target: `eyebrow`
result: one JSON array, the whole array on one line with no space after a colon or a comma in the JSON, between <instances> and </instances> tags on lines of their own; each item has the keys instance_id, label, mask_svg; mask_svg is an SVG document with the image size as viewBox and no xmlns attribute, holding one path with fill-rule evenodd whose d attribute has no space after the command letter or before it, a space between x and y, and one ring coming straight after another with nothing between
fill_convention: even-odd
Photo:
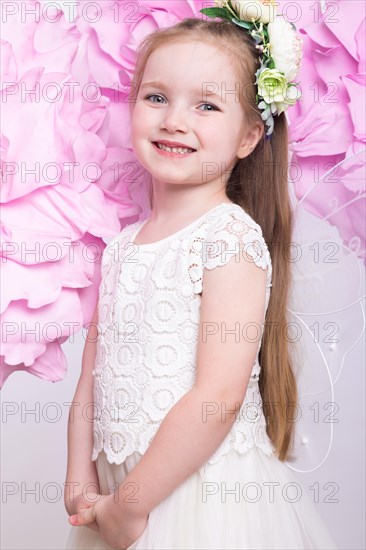
<instances>
[{"instance_id":1,"label":"eyebrow","mask_svg":"<svg viewBox=\"0 0 366 550\"><path fill-rule=\"evenodd\" d=\"M146 87L152 87L159 88L165 90L169 89L164 85L164 84L157 81L149 81L151 82L146 82L140 86L140 90ZM205 92L201 89L202 90L197 90L197 94L201 94L205 96L205 97L210 96L215 96L221 99L221 95L220 92L207 91Z\"/></svg>"}]
</instances>

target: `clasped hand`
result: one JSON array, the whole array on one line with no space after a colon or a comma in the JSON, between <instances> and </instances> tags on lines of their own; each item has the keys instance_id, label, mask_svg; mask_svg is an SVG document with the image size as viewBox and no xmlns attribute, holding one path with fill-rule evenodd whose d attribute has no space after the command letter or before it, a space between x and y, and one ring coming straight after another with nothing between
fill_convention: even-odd
<instances>
[{"instance_id":1,"label":"clasped hand","mask_svg":"<svg viewBox=\"0 0 366 550\"><path fill-rule=\"evenodd\" d=\"M101 495L97 493L92 493L92 498L95 502L91 503L81 498L76 504L78 514L68 517L72 526L85 526L100 532L103 539L112 547L125 550L137 540L145 529L148 520L148 516L141 518L128 516L116 505L114 493L107 495ZM88 496L90 500L90 492Z\"/></svg>"}]
</instances>

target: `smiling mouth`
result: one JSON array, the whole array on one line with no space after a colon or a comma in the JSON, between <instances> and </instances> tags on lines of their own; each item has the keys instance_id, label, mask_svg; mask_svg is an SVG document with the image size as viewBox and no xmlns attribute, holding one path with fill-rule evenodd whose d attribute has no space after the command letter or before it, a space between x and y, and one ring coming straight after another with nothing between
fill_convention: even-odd
<instances>
[{"instance_id":1,"label":"smiling mouth","mask_svg":"<svg viewBox=\"0 0 366 550\"><path fill-rule=\"evenodd\" d=\"M196 151L197 150L189 148L178 146L180 147L172 147L165 145L162 144L158 142L153 142L153 144L156 148L169 152L181 154L185 154L192 153Z\"/></svg>"}]
</instances>

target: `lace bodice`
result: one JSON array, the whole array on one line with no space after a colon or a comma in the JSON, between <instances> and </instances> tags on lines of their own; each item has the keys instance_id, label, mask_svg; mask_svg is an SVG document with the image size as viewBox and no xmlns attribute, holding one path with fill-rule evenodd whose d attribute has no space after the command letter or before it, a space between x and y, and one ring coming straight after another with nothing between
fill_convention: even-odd
<instances>
[{"instance_id":1,"label":"lace bodice","mask_svg":"<svg viewBox=\"0 0 366 550\"><path fill-rule=\"evenodd\" d=\"M119 464L135 451L144 454L165 416L176 402L193 386L195 378L195 360L199 327L199 320L204 268L213 269L228 262L233 255L244 249L261 269L267 269L266 310L269 302L272 273L271 259L259 225L238 205L231 203L221 203L185 228L157 242L143 245L134 245L134 239L146 221L139 221L129 225L110 241L104 250L101 264L102 276L99 292L98 313L99 336L94 371L94 441L92 460L104 449L109 462ZM266 426L258 384L260 369L258 361L259 345L244 401L232 429L208 462L215 462L232 447L242 454L254 445L260 447L269 456L274 449L266 431Z\"/></svg>"}]
</instances>

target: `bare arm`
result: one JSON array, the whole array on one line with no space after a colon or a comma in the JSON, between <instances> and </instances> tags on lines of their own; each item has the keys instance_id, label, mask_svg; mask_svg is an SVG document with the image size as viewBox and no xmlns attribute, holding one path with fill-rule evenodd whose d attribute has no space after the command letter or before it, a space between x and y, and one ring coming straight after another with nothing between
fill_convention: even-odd
<instances>
[{"instance_id":1,"label":"bare arm","mask_svg":"<svg viewBox=\"0 0 366 550\"><path fill-rule=\"evenodd\" d=\"M93 418L94 414L93 399L93 379L92 371L94 367L96 352L96 343L98 335L97 326L97 306L88 331L82 358L82 368L72 404L69 412L67 437L68 447L67 472L66 477L64 499L65 507L69 515L76 513L74 498L84 491L84 497L89 492L100 492L96 467L91 459L93 444Z\"/></svg>"},{"instance_id":2,"label":"bare arm","mask_svg":"<svg viewBox=\"0 0 366 550\"><path fill-rule=\"evenodd\" d=\"M264 319L266 271L256 266L252 259L242 251L226 264L211 271L205 270L204 289L201 305L200 330L198 342L195 385L171 409L161 424L148 449L139 462L119 486L117 499L109 500L107 513L116 518L122 513L132 518L146 517L154 507L167 497L179 485L202 466L216 450L229 432L244 398L259 344L260 332ZM216 333L204 339L204 332L210 323L217 327ZM131 486L127 483L133 483L136 490L134 497L139 502L128 502L127 496L131 494ZM255 335L250 331L246 334L249 324L258 328ZM207 414L209 404L216 410L216 414ZM235 327L239 329L240 338L232 333Z\"/></svg>"}]
</instances>

